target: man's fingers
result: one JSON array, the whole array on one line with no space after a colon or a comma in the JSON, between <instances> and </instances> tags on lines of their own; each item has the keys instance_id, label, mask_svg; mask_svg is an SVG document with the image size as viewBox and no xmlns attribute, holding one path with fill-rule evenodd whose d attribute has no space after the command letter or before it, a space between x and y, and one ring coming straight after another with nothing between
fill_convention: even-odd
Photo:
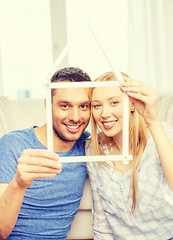
<instances>
[{"instance_id":1,"label":"man's fingers","mask_svg":"<svg viewBox=\"0 0 173 240\"><path fill-rule=\"evenodd\" d=\"M26 165L22 164L24 165L19 165L18 168L19 175L21 172L21 174L26 173L24 174L33 173L53 173L58 174L56 173L61 172L61 168L54 168L46 167L35 165Z\"/></svg>"},{"instance_id":2,"label":"man's fingers","mask_svg":"<svg viewBox=\"0 0 173 240\"><path fill-rule=\"evenodd\" d=\"M45 178L52 178L56 176L57 174L50 173L46 174L40 174L42 173L38 174L34 174L36 175L32 174L35 175L33 177L34 179Z\"/></svg>"},{"instance_id":3,"label":"man's fingers","mask_svg":"<svg viewBox=\"0 0 173 240\"><path fill-rule=\"evenodd\" d=\"M25 187L26 188L32 185L33 181L33 180L43 178L52 178L56 176L58 174L56 173L29 173L31 174L26 174L21 176L20 178L17 176L16 176L18 184L22 187Z\"/></svg>"},{"instance_id":4,"label":"man's fingers","mask_svg":"<svg viewBox=\"0 0 173 240\"><path fill-rule=\"evenodd\" d=\"M57 160L56 161L51 159L47 159L42 157L31 157L26 155L22 155L21 158L18 159L18 164L22 164L30 166L32 165L44 167L48 167L54 169L58 169L62 168L62 164Z\"/></svg>"},{"instance_id":5,"label":"man's fingers","mask_svg":"<svg viewBox=\"0 0 173 240\"><path fill-rule=\"evenodd\" d=\"M59 156L54 152L44 149L26 149L24 150L22 155L26 156L25 155L32 157L38 157L47 158L55 161L59 160Z\"/></svg>"},{"instance_id":6,"label":"man's fingers","mask_svg":"<svg viewBox=\"0 0 173 240\"><path fill-rule=\"evenodd\" d=\"M59 172L60 174L62 170L62 166L59 160L59 156L55 153L47 150L39 149L26 149L18 160L18 164L16 178L19 185L26 188L32 185L34 179L41 178L48 178L55 177Z\"/></svg>"}]
</instances>

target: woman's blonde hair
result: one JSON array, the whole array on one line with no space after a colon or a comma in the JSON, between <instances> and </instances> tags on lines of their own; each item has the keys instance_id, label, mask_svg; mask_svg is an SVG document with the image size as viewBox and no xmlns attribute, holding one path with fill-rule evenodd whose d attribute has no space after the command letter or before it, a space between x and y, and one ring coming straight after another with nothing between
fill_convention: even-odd
<instances>
[{"instance_id":1,"label":"woman's blonde hair","mask_svg":"<svg viewBox=\"0 0 173 240\"><path fill-rule=\"evenodd\" d=\"M133 157L132 171L131 176L129 192L129 197L130 195L130 191L132 187L133 198L132 196L132 204L131 211L133 214L136 206L137 194L137 170L145 148L147 141L147 133L144 120L142 116L136 111L134 111L131 115L129 119L129 148L131 153ZM91 117L92 129L92 144L93 150L96 155L105 155L105 147L106 145L108 149L115 144L113 139L112 137L108 137L103 134L104 133L100 134L99 135L96 123L92 115ZM117 81L117 80L113 73L111 72L107 72L96 79L95 81ZM103 162L101 163L107 167L112 167L107 162ZM113 163L114 167L113 172L115 171L116 167L116 165L114 161ZM122 77L123 76L129 77L126 74L122 73ZM92 96L92 91L91 94Z\"/></svg>"}]
</instances>

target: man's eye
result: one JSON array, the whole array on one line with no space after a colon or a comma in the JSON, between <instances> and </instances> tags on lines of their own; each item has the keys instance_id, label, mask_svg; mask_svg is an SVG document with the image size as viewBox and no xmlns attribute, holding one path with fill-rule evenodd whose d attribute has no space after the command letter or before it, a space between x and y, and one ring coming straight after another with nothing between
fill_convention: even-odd
<instances>
[{"instance_id":1,"label":"man's eye","mask_svg":"<svg viewBox=\"0 0 173 240\"><path fill-rule=\"evenodd\" d=\"M87 104L83 104L82 106L81 104L81 108L84 110L88 109L89 107L89 105Z\"/></svg>"},{"instance_id":2,"label":"man's eye","mask_svg":"<svg viewBox=\"0 0 173 240\"><path fill-rule=\"evenodd\" d=\"M61 105L60 104L61 109L68 109L69 107L69 105L65 104Z\"/></svg>"}]
</instances>

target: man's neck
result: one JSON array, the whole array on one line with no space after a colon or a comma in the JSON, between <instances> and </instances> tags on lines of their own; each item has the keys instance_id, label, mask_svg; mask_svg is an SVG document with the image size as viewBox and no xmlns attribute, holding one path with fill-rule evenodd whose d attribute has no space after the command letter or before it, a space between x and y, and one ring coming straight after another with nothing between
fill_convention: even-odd
<instances>
[{"instance_id":1,"label":"man's neck","mask_svg":"<svg viewBox=\"0 0 173 240\"><path fill-rule=\"evenodd\" d=\"M75 143L75 141L71 142L67 142L62 140L54 133L53 134L53 139L54 151L57 152L67 152L72 149ZM47 131L46 124L42 126L34 129L37 139L46 147L47 147Z\"/></svg>"},{"instance_id":2,"label":"man's neck","mask_svg":"<svg viewBox=\"0 0 173 240\"><path fill-rule=\"evenodd\" d=\"M73 147L75 143L75 141L71 142L61 140L53 131L53 137L54 151L57 152L66 152L70 151Z\"/></svg>"}]
</instances>

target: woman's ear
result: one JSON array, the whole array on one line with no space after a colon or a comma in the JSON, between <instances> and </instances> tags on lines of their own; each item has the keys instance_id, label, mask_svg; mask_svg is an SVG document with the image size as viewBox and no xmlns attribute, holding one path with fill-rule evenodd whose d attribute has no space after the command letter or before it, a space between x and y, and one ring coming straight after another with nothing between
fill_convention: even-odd
<instances>
[{"instance_id":1,"label":"woman's ear","mask_svg":"<svg viewBox=\"0 0 173 240\"><path fill-rule=\"evenodd\" d=\"M131 109L131 113L134 113L135 109L135 107Z\"/></svg>"},{"instance_id":2,"label":"woman's ear","mask_svg":"<svg viewBox=\"0 0 173 240\"><path fill-rule=\"evenodd\" d=\"M135 107L133 103L132 104L131 109L131 113L134 113L135 109Z\"/></svg>"}]
</instances>

